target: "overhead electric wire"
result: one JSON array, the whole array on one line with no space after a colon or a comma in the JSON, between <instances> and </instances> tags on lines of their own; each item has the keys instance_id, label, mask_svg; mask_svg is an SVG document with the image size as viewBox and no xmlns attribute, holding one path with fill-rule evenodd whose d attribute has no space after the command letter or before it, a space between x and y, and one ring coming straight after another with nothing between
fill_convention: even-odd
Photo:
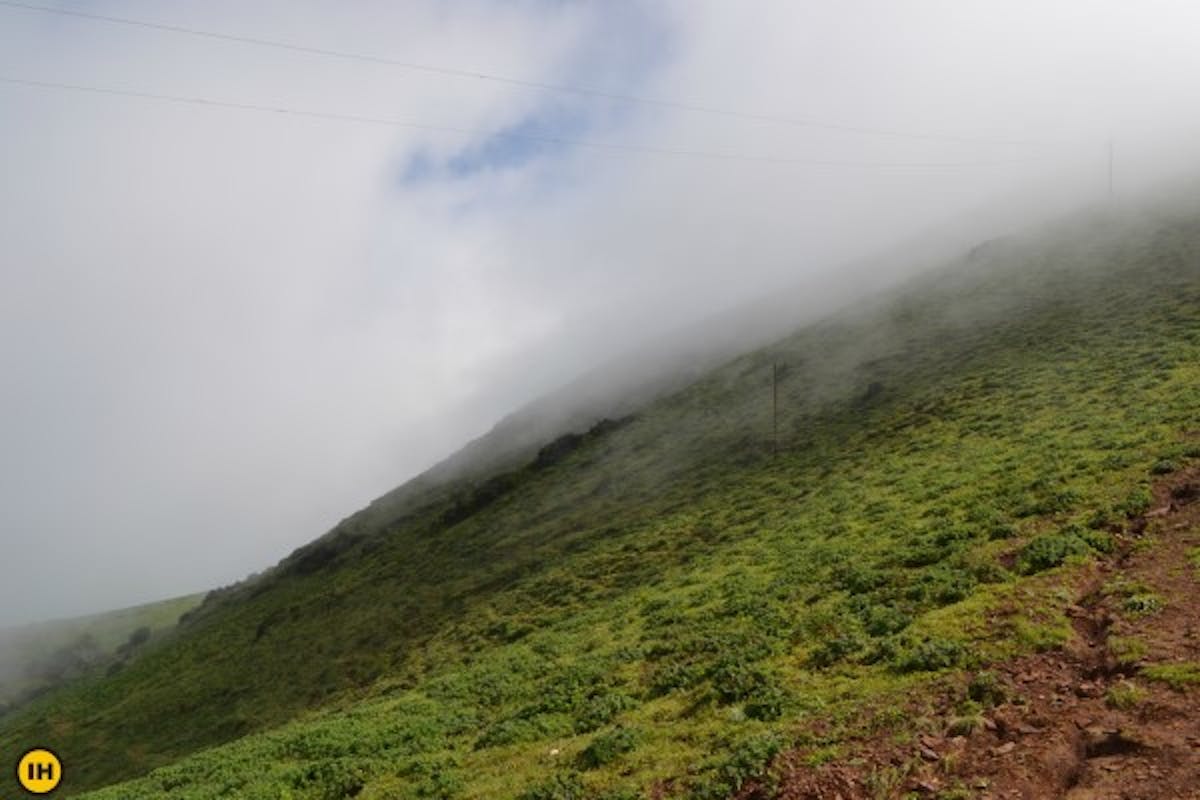
<instances>
[{"instance_id":1,"label":"overhead electric wire","mask_svg":"<svg viewBox=\"0 0 1200 800\"><path fill-rule=\"evenodd\" d=\"M962 143L1018 146L1043 145L1047 142L906 131L723 108L702 104L607 91L600 89L522 79L473 70L419 63L386 57L304 45L278 40L253 37L70 9L49 7L13 0L0 0L1 7L54 14L160 31L321 56L390 66L408 70L453 77L487 81L530 89L583 96L704 114L862 135Z\"/></svg>"},{"instance_id":2,"label":"overhead electric wire","mask_svg":"<svg viewBox=\"0 0 1200 800\"><path fill-rule=\"evenodd\" d=\"M211 99L203 97L175 95L88 85L18 78L0 75L0 83L42 89L49 89L115 96L163 102L265 113L472 136L499 137L550 144L566 145L591 149L652 155L788 165L881 168L933 168L1013 165L1041 160L1037 158L947 162L899 162L805 159L779 156L757 155L665 147L593 140L425 123L406 120Z\"/></svg>"}]
</instances>

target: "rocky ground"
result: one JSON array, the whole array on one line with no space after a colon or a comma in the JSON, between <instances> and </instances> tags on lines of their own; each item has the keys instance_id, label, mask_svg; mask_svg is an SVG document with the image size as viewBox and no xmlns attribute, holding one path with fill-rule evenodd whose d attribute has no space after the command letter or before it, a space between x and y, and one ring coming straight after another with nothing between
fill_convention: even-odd
<instances>
[{"instance_id":1,"label":"rocky ground","mask_svg":"<svg viewBox=\"0 0 1200 800\"><path fill-rule=\"evenodd\" d=\"M1068 609L1076 634L1066 647L991 666L985 679L973 685L984 712L963 717L961 686L933 702L934 714L922 727L930 731L900 745L891 730L860 741L851 756L813 768L799 751L776 761L774 786L745 786L741 798L850 800L899 797L1006 799L1147 800L1162 798L1200 798L1200 564L1194 557L1200 544L1200 468L1166 476L1155 488L1153 509L1123 526L1116 552L1090 572L1077 588L1077 601Z\"/></svg>"}]
</instances>

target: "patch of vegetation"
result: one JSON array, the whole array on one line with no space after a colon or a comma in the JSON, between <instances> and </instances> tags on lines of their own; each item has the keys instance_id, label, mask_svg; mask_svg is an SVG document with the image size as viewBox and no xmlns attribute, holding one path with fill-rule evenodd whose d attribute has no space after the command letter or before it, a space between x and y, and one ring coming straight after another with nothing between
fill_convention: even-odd
<instances>
[{"instance_id":1,"label":"patch of vegetation","mask_svg":"<svg viewBox=\"0 0 1200 800\"><path fill-rule=\"evenodd\" d=\"M1107 641L1107 646L1119 663L1130 665L1136 664L1146 657L1148 651L1146 643L1137 637L1130 636L1124 637L1110 636Z\"/></svg>"},{"instance_id":2,"label":"patch of vegetation","mask_svg":"<svg viewBox=\"0 0 1200 800\"><path fill-rule=\"evenodd\" d=\"M1144 667L1141 674L1148 680L1164 683L1173 689L1179 691L1200 683L1200 664L1189 662L1162 664L1149 665Z\"/></svg>"},{"instance_id":3,"label":"patch of vegetation","mask_svg":"<svg viewBox=\"0 0 1200 800\"><path fill-rule=\"evenodd\" d=\"M1126 711L1133 709L1142 703L1145 698L1145 691L1130 681L1121 681L1109 687L1105 695L1106 704L1111 708Z\"/></svg>"},{"instance_id":4,"label":"patch of vegetation","mask_svg":"<svg viewBox=\"0 0 1200 800\"><path fill-rule=\"evenodd\" d=\"M615 729L597 734L583 751L580 756L581 768L590 770L606 766L637 747L640 738L636 731L621 726Z\"/></svg>"},{"instance_id":5,"label":"patch of vegetation","mask_svg":"<svg viewBox=\"0 0 1200 800\"><path fill-rule=\"evenodd\" d=\"M957 713L948 721L947 734L954 736L965 736L969 735L983 724L983 706L971 700L958 704Z\"/></svg>"},{"instance_id":6,"label":"patch of vegetation","mask_svg":"<svg viewBox=\"0 0 1200 800\"><path fill-rule=\"evenodd\" d=\"M1073 531L1063 533L1041 534L1028 543L1018 554L1017 563L1018 571L1026 575L1032 574L1060 566L1071 556L1084 556L1090 554L1092 547L1089 542Z\"/></svg>"},{"instance_id":7,"label":"patch of vegetation","mask_svg":"<svg viewBox=\"0 0 1200 800\"><path fill-rule=\"evenodd\" d=\"M1165 603L1159 595L1152 593L1141 593L1127 596L1122 602L1122 611L1131 616L1146 616L1156 613L1162 609Z\"/></svg>"},{"instance_id":8,"label":"patch of vegetation","mask_svg":"<svg viewBox=\"0 0 1200 800\"><path fill-rule=\"evenodd\" d=\"M977 673L971 678L967 688L967 695L970 700L985 708L1003 704L1006 700L1007 694L996 673L991 671L984 670Z\"/></svg>"}]
</instances>

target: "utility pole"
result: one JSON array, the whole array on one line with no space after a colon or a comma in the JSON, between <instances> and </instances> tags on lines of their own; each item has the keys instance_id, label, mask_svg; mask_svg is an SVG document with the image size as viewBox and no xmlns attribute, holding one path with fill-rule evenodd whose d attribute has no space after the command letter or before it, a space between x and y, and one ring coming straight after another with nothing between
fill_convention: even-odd
<instances>
[{"instance_id":1,"label":"utility pole","mask_svg":"<svg viewBox=\"0 0 1200 800\"><path fill-rule=\"evenodd\" d=\"M778 451L778 363L774 361L772 369L772 422L773 426L772 447L772 452L774 456Z\"/></svg>"},{"instance_id":2,"label":"utility pole","mask_svg":"<svg viewBox=\"0 0 1200 800\"><path fill-rule=\"evenodd\" d=\"M1110 204L1113 202L1115 197L1114 192L1113 176L1114 164L1114 147L1112 138L1110 137L1108 143L1108 193Z\"/></svg>"}]
</instances>

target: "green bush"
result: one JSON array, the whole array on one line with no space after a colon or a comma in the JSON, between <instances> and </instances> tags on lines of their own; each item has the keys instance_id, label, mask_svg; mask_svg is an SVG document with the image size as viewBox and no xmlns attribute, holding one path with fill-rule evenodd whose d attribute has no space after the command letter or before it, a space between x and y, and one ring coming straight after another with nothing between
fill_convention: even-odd
<instances>
[{"instance_id":1,"label":"green bush","mask_svg":"<svg viewBox=\"0 0 1200 800\"><path fill-rule=\"evenodd\" d=\"M1163 475L1172 473L1178 471L1181 467L1174 461L1165 459L1157 462L1151 467L1150 471L1152 475Z\"/></svg>"},{"instance_id":2,"label":"green bush","mask_svg":"<svg viewBox=\"0 0 1200 800\"><path fill-rule=\"evenodd\" d=\"M1122 609L1127 613L1133 616L1146 616L1158 612L1164 605L1162 598L1155 594L1147 592L1128 596L1122 602Z\"/></svg>"},{"instance_id":3,"label":"green bush","mask_svg":"<svg viewBox=\"0 0 1200 800\"><path fill-rule=\"evenodd\" d=\"M723 703L732 703L744 700L765 688L769 683L767 676L760 668L734 660L722 660L709 673L715 695Z\"/></svg>"},{"instance_id":4,"label":"green bush","mask_svg":"<svg viewBox=\"0 0 1200 800\"><path fill-rule=\"evenodd\" d=\"M637 701L627 694L619 691L606 691L588 698L575 709L575 720L574 727L576 733L584 733L592 731L611 721L619 714L637 706Z\"/></svg>"},{"instance_id":5,"label":"green bush","mask_svg":"<svg viewBox=\"0 0 1200 800\"><path fill-rule=\"evenodd\" d=\"M724 800L737 792L750 779L763 775L772 760L783 748L785 742L776 734L768 733L743 738L727 744L723 749L729 754L722 759L709 764L693 787L692 796L698 800Z\"/></svg>"},{"instance_id":6,"label":"green bush","mask_svg":"<svg viewBox=\"0 0 1200 800\"><path fill-rule=\"evenodd\" d=\"M767 721L779 719L783 714L788 701L788 694L772 682L755 691L747 700L744 705L744 709L746 716L752 719Z\"/></svg>"},{"instance_id":7,"label":"green bush","mask_svg":"<svg viewBox=\"0 0 1200 800\"><path fill-rule=\"evenodd\" d=\"M559 773L549 780L526 790L518 796L518 800L586 800L586 790L578 775L571 773Z\"/></svg>"},{"instance_id":8,"label":"green bush","mask_svg":"<svg viewBox=\"0 0 1200 800\"><path fill-rule=\"evenodd\" d=\"M1086 541L1073 534L1052 533L1039 535L1027 544L1018 555L1016 565L1019 572L1029 575L1059 566L1070 556L1087 554L1091 549Z\"/></svg>"},{"instance_id":9,"label":"green bush","mask_svg":"<svg viewBox=\"0 0 1200 800\"><path fill-rule=\"evenodd\" d=\"M967 686L967 695L970 700L984 707L999 705L1006 701L1006 694L995 673L987 670L976 673Z\"/></svg>"},{"instance_id":10,"label":"green bush","mask_svg":"<svg viewBox=\"0 0 1200 800\"><path fill-rule=\"evenodd\" d=\"M530 717L515 717L501 720L487 727L475 743L476 749L535 741L552 736L568 735L573 731L565 715L535 715Z\"/></svg>"},{"instance_id":11,"label":"green bush","mask_svg":"<svg viewBox=\"0 0 1200 800\"><path fill-rule=\"evenodd\" d=\"M1147 487L1139 487L1130 493L1117 507L1117 511L1129 517L1134 517L1143 514L1149 510L1153 503L1153 497L1150 491Z\"/></svg>"},{"instance_id":12,"label":"green bush","mask_svg":"<svg viewBox=\"0 0 1200 800\"><path fill-rule=\"evenodd\" d=\"M960 643L952 640L936 637L929 637L900 650L893 661L896 670L903 673L925 671L935 671L962 665L965 660L965 651Z\"/></svg>"},{"instance_id":13,"label":"green bush","mask_svg":"<svg viewBox=\"0 0 1200 800\"><path fill-rule=\"evenodd\" d=\"M580 767L589 770L608 765L621 756L636 749L639 739L637 732L622 726L615 729L597 734L579 756Z\"/></svg>"},{"instance_id":14,"label":"green bush","mask_svg":"<svg viewBox=\"0 0 1200 800\"><path fill-rule=\"evenodd\" d=\"M867 642L861 636L852 633L835 637L827 640L818 645L808 656L808 664L817 668L826 668L861 653Z\"/></svg>"},{"instance_id":15,"label":"green bush","mask_svg":"<svg viewBox=\"0 0 1200 800\"><path fill-rule=\"evenodd\" d=\"M907 627L911 622L911 617L900 609L891 605L881 606L870 606L863 615L864 626L866 633L873 637L880 637L892 635L898 633Z\"/></svg>"}]
</instances>

